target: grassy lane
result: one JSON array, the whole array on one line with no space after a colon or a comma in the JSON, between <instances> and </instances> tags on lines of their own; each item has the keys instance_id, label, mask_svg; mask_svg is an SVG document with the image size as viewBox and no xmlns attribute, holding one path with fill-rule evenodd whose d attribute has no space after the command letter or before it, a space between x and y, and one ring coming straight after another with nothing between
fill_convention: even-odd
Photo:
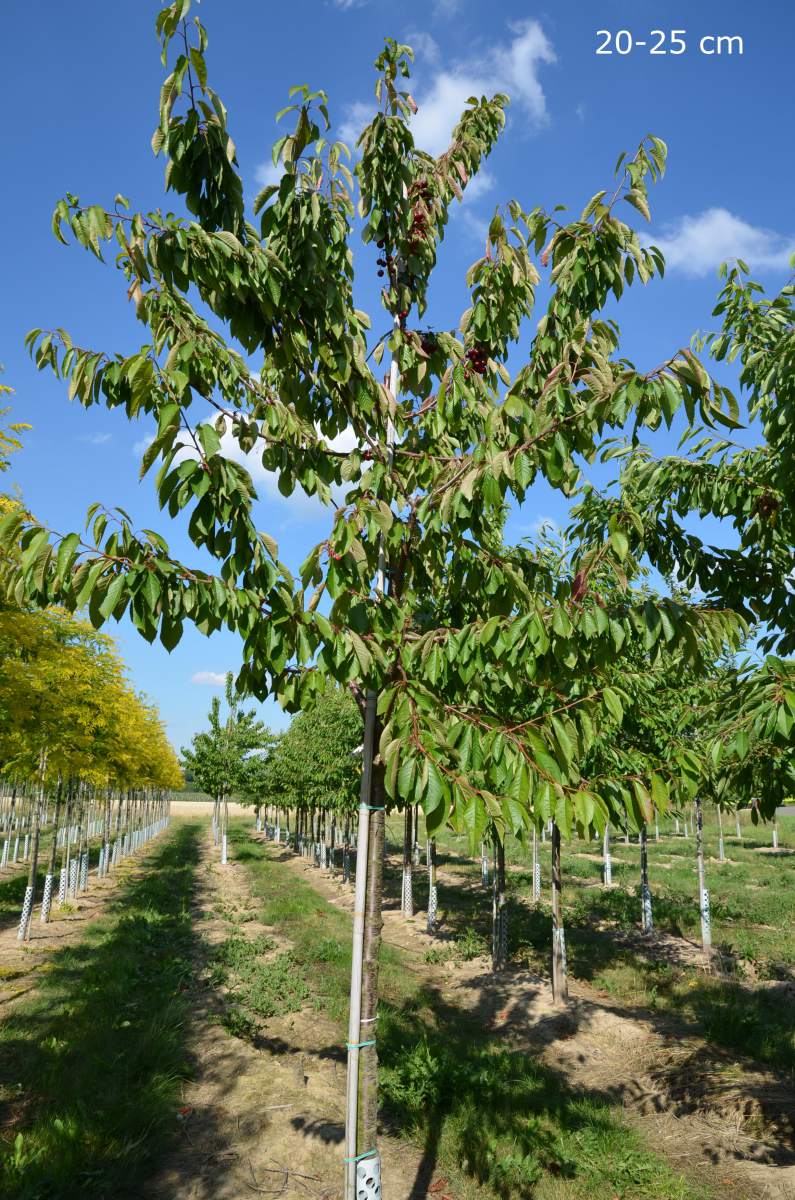
<instances>
[{"instance_id":1,"label":"grassy lane","mask_svg":"<svg viewBox=\"0 0 795 1200\"><path fill-rule=\"evenodd\" d=\"M795 1024L787 996L775 988L745 986L760 981L795 979L795 853L769 854L770 830L746 825L742 843L733 837L734 825L726 820L726 862L717 861L717 832L711 824L706 836L707 872L713 919L713 942L730 977L717 980L696 967L671 962L611 938L601 927L637 936L640 921L639 846L614 839L613 888L600 887L602 868L597 844L573 841L563 849L563 872L567 952L569 972L627 1005L668 1012L691 1023L693 1030L714 1044L764 1062L795 1080ZM548 973L550 965L550 841L539 845L542 868L542 903L533 905L530 858L513 839L508 849L509 953L511 960ZM664 837L659 843L649 842L649 865L656 929L699 943L700 935L694 839ZM452 855L466 855L466 842L446 833L440 840L439 867L454 872L456 883L447 882L438 890L445 931L455 935L459 953L484 952L490 936L490 892L473 886L479 877L479 865ZM785 816L779 822L783 846L795 844L795 817ZM417 875L417 901L421 908L426 902L425 872ZM390 886L400 887L397 875Z\"/></svg>"},{"instance_id":2,"label":"grassy lane","mask_svg":"<svg viewBox=\"0 0 795 1200\"><path fill-rule=\"evenodd\" d=\"M499 1048L471 1015L443 1000L437 990L405 967L400 953L388 945L383 949L379 1047L384 1115L389 1133L413 1140L423 1152L422 1179L426 1188L437 1171L453 1181L452 1192L461 1200L499 1196L503 1200L531 1195L537 1200L579 1200L599 1196L629 1200L703 1200L711 1193L673 1172L660 1157L647 1151L616 1109L599 1097L574 1094L529 1056ZM235 858L246 867L253 896L261 902L259 919L292 942L279 976L291 978L290 993L273 983L269 968L257 969L255 944L247 954L245 941L235 936L218 953L219 970L232 992L229 1026L241 1036L255 1027L257 1018L313 1004L338 1024L340 1043L344 1041L350 966L350 917L328 902L278 858L275 849L251 841L248 828L237 825L231 830Z\"/></svg>"},{"instance_id":3,"label":"grassy lane","mask_svg":"<svg viewBox=\"0 0 795 1200\"><path fill-rule=\"evenodd\" d=\"M140 1196L142 1183L175 1127L180 1084L187 1069L185 1042L189 1003L185 988L192 974L191 956L194 943L189 909L202 826L179 823L148 858L145 870L128 880L104 917L93 923L83 941L54 953L47 967L40 970L34 999L13 1009L0 1028L0 1195L15 1200L61 1200Z\"/></svg>"}]
</instances>

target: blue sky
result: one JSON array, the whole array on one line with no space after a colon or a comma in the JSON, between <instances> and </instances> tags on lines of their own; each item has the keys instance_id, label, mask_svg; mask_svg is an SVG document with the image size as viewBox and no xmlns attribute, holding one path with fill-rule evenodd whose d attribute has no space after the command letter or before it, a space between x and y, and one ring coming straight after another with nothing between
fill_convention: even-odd
<instances>
[{"instance_id":1,"label":"blue sky","mask_svg":"<svg viewBox=\"0 0 795 1200\"><path fill-rule=\"evenodd\" d=\"M769 286L781 285L795 244L792 160L784 143L793 117L789 91L794 10L785 4L612 0L528 4L457 0L263 3L252 0L205 0L196 7L209 31L209 80L226 102L249 199L269 176L270 148L277 135L273 118L292 84L305 82L328 91L335 128L345 134L361 125L372 98L372 63L386 34L411 43L418 52L412 89L418 103L417 141L438 153L469 94L503 89L513 97L506 135L449 227L432 293L431 322L451 326L465 306L464 268L482 253L483 231L495 204L516 196L525 208L564 203L579 212L593 193L610 184L615 158L650 131L669 142L669 173L652 194L652 238L666 250L670 268L664 282L633 290L620 309L625 354L651 367L709 323L721 258L742 255ZM130 426L120 414L71 406L59 381L35 372L21 344L29 328L64 325L81 345L130 352L145 340L114 269L55 242L48 228L55 201L69 189L88 202L109 202L120 191L140 210L163 204L162 160L154 160L149 145L163 73L153 30L158 4L108 5L106 0L80 0L34 19L30 4L5 0L0 68L3 122L1 361L15 394L14 415L33 424L10 477L38 517L61 531L81 527L86 508L95 500L125 506L139 524L163 530L177 552L192 558L181 531L158 512L149 480L139 485L137 449L150 432L145 425ZM217 680L238 665L237 639L227 634L205 639L190 629L174 653L144 643L127 624L112 629L137 685L157 701L177 747L201 725ZM297 565L328 526L317 505L299 497L283 500L268 479L259 478L259 525L277 537L288 565ZM627 54L596 55L601 30L629 30L635 41L658 41L652 30L684 30L684 54L650 56L648 44ZM530 534L540 519L565 520L563 500L540 489L508 525L514 537ZM371 256L361 252L358 301L382 328ZM704 35L740 35L744 54L706 56L698 48ZM270 702L263 713L277 727L286 719Z\"/></svg>"}]
</instances>

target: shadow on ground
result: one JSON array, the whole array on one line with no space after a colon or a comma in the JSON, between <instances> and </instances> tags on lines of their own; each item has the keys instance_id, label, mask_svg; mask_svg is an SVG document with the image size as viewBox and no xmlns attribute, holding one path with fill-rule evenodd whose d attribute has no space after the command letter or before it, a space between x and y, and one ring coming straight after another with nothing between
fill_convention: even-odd
<instances>
[{"instance_id":1,"label":"shadow on ground","mask_svg":"<svg viewBox=\"0 0 795 1200\"><path fill-rule=\"evenodd\" d=\"M0 1194L14 1200L31 1200L141 1196L141 1183L175 1130L180 1082L188 1067L185 1049L194 940L189 912L201 828L182 824L148 855L145 863L108 905L107 916L89 928L84 940L54 952L46 966L39 968L34 998L10 1011L0 1032L0 1119L2 1159Z\"/></svg>"}]
</instances>

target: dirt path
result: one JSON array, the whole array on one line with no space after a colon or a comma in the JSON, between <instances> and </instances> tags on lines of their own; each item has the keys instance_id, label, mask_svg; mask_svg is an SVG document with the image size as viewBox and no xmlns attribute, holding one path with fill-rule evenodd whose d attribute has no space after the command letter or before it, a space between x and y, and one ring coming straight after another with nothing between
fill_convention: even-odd
<instances>
[{"instance_id":1,"label":"dirt path","mask_svg":"<svg viewBox=\"0 0 795 1200\"><path fill-rule=\"evenodd\" d=\"M572 982L570 1003L564 1011L554 1006L548 981L525 970L509 970L495 977L485 959L442 967L425 964L425 953L445 943L426 934L424 912L405 920L395 902L385 909L384 939L409 954L450 1002L477 1015L484 1028L543 1061L573 1087L607 1096L622 1106L649 1146L662 1152L673 1166L729 1190L727 1194L759 1200L795 1200L795 1096L778 1077L708 1045L681 1024L648 1010L629 1010L613 1003L587 984ZM353 905L352 890L299 858L290 858L290 866L331 902L349 911Z\"/></svg>"},{"instance_id":2,"label":"dirt path","mask_svg":"<svg viewBox=\"0 0 795 1200\"><path fill-rule=\"evenodd\" d=\"M185 1086L181 1142L147 1190L148 1200L234 1200L259 1193L305 1195L328 1200L342 1195L345 1080L346 1063L337 1028L314 1009L267 1021L267 1034L255 1044L236 1038L218 1023L223 998L200 981L196 991L195 1020L190 1047L194 1068L193 1080ZM250 894L245 868L232 861L221 868L207 840L198 873L193 915L196 930L207 947L217 946L234 932L250 939L265 934L274 939L274 931L251 918L257 907ZM393 1200L407 1200L421 1161L417 1150L388 1136L380 1140L384 1192ZM206 977L206 960L198 963L199 975ZM285 947L277 939L274 953Z\"/></svg>"}]
</instances>

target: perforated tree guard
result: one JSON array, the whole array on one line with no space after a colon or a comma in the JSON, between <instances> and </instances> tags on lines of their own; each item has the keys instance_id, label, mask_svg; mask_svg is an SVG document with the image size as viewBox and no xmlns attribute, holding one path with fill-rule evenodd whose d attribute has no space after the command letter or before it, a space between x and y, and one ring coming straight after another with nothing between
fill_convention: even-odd
<instances>
[{"instance_id":1,"label":"perforated tree guard","mask_svg":"<svg viewBox=\"0 0 795 1200\"><path fill-rule=\"evenodd\" d=\"M26 888L18 932L18 940L24 940L27 938L32 909L34 888L30 885Z\"/></svg>"},{"instance_id":2,"label":"perforated tree guard","mask_svg":"<svg viewBox=\"0 0 795 1200\"><path fill-rule=\"evenodd\" d=\"M652 903L650 889L645 883L642 887L641 902L642 900L642 928L644 933L650 933L653 928Z\"/></svg>"},{"instance_id":3,"label":"perforated tree guard","mask_svg":"<svg viewBox=\"0 0 795 1200\"><path fill-rule=\"evenodd\" d=\"M42 923L46 923L48 919L51 906L51 902L53 886L53 876L48 873L45 877L40 919Z\"/></svg>"},{"instance_id":4,"label":"perforated tree guard","mask_svg":"<svg viewBox=\"0 0 795 1200\"><path fill-rule=\"evenodd\" d=\"M381 1168L380 1155L377 1153L360 1161L356 1165L356 1200L380 1200L381 1194Z\"/></svg>"},{"instance_id":5,"label":"perforated tree guard","mask_svg":"<svg viewBox=\"0 0 795 1200\"><path fill-rule=\"evenodd\" d=\"M403 869L402 884L402 911L405 916L413 916L414 912L413 901L413 878L411 866L404 865Z\"/></svg>"},{"instance_id":6,"label":"perforated tree guard","mask_svg":"<svg viewBox=\"0 0 795 1200\"><path fill-rule=\"evenodd\" d=\"M605 885L609 885L612 884L612 858L609 853L604 856L603 872Z\"/></svg>"},{"instance_id":7,"label":"perforated tree guard","mask_svg":"<svg viewBox=\"0 0 795 1200\"><path fill-rule=\"evenodd\" d=\"M436 928L438 903L438 895L435 883L430 889L429 894L428 910L427 915L427 928L428 932L435 932Z\"/></svg>"}]
</instances>

